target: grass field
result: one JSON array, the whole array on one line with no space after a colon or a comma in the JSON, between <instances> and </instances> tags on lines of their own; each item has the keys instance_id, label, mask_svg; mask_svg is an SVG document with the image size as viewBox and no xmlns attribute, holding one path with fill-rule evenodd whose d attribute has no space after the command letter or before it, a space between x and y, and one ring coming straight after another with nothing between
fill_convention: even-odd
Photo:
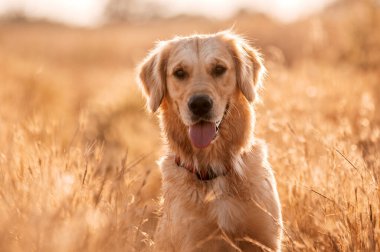
<instances>
[{"instance_id":1,"label":"grass field","mask_svg":"<svg viewBox=\"0 0 380 252\"><path fill-rule=\"evenodd\" d=\"M234 26L237 32L245 35L263 52L268 72L264 88L261 92L262 102L256 104L257 117L256 136L268 141L271 161L277 180L283 209L285 230L284 251L380 251L380 32L380 9L368 3L353 2L348 5L337 5L321 14L290 24L282 24L264 17L242 13L233 20L221 21L184 17L127 24L115 24L93 29L71 28L43 22L0 22L0 251L150 251L154 242L153 236L157 218L155 212L159 198L160 174L155 161L161 153L161 143L157 119L145 112L144 101L136 85L134 68L158 39L198 32L214 32Z\"/></svg>"}]
</instances>

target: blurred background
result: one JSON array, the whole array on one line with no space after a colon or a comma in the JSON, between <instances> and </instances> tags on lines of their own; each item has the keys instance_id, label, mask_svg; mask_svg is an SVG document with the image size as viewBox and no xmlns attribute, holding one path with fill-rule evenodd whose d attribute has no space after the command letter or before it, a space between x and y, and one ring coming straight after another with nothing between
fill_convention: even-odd
<instances>
[{"instance_id":1,"label":"blurred background","mask_svg":"<svg viewBox=\"0 0 380 252\"><path fill-rule=\"evenodd\" d=\"M379 187L380 171L380 1L376 0L262 0L256 1L142 0L82 0L78 1L42 0L0 0L0 251L7 251L150 251L154 243L154 229L157 222L156 208L159 200L160 174L155 162L162 153L160 132L156 117L146 112L144 100L136 84L135 68L157 41L195 33L212 33L231 28L246 38L263 53L268 74L261 92L262 102L256 104L257 118L256 135L268 141L271 162L275 171L284 213L285 232L284 251L375 251L380 249L380 191Z\"/></svg>"}]
</instances>

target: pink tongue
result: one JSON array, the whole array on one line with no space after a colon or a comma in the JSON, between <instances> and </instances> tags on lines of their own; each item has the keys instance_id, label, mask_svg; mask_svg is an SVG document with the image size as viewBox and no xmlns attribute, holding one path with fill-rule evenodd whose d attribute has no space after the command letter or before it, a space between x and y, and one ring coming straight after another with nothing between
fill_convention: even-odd
<instances>
[{"instance_id":1,"label":"pink tongue","mask_svg":"<svg viewBox=\"0 0 380 252\"><path fill-rule=\"evenodd\" d=\"M189 132L190 139L193 145L197 148L206 148L211 142L214 138L216 134L216 125L215 123L207 122L200 122L196 124L191 126L190 125Z\"/></svg>"}]
</instances>

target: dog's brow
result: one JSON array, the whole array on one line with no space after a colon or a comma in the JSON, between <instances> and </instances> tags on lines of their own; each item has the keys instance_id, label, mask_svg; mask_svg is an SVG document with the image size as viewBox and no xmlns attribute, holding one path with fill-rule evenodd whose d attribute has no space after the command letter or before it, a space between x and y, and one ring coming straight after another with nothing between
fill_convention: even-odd
<instances>
[{"instance_id":1,"label":"dog's brow","mask_svg":"<svg viewBox=\"0 0 380 252\"><path fill-rule=\"evenodd\" d=\"M227 60L219 57L214 57L209 60L209 61L211 65L217 65L219 64L224 65L228 65L227 62Z\"/></svg>"},{"instance_id":2,"label":"dog's brow","mask_svg":"<svg viewBox=\"0 0 380 252\"><path fill-rule=\"evenodd\" d=\"M187 50L190 50L191 46L189 46L189 43L181 42L183 43L179 43L175 45L173 49L171 55L172 53L172 56L176 57L180 54Z\"/></svg>"},{"instance_id":3,"label":"dog's brow","mask_svg":"<svg viewBox=\"0 0 380 252\"><path fill-rule=\"evenodd\" d=\"M193 43L192 45L188 43L180 43L175 47L170 56L169 62L170 60L170 65L179 65L177 64L189 65L191 62L196 60L195 58L197 57L195 53L196 48Z\"/></svg>"},{"instance_id":4,"label":"dog's brow","mask_svg":"<svg viewBox=\"0 0 380 252\"><path fill-rule=\"evenodd\" d=\"M185 70L189 68L188 65L189 64L187 64L183 61L179 61L178 63L174 64L173 69L177 69L181 68L185 69Z\"/></svg>"}]
</instances>

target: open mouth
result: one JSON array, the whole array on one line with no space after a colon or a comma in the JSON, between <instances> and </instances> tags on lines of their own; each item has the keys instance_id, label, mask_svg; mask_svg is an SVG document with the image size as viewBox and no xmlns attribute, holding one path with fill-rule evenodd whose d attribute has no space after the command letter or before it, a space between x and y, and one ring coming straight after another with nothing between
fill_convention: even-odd
<instances>
[{"instance_id":1,"label":"open mouth","mask_svg":"<svg viewBox=\"0 0 380 252\"><path fill-rule=\"evenodd\" d=\"M214 122L201 121L195 124L194 124L189 127L189 136L192 143L196 148L205 148L210 145L210 144L214 138L215 139L218 130L217 126L218 125Z\"/></svg>"},{"instance_id":2,"label":"open mouth","mask_svg":"<svg viewBox=\"0 0 380 252\"><path fill-rule=\"evenodd\" d=\"M217 136L223 118L217 122L213 122L207 121L202 120L194 124L189 127L189 137L191 142L194 147L202 149L208 147ZM228 104L224 113L225 115L228 108Z\"/></svg>"}]
</instances>

